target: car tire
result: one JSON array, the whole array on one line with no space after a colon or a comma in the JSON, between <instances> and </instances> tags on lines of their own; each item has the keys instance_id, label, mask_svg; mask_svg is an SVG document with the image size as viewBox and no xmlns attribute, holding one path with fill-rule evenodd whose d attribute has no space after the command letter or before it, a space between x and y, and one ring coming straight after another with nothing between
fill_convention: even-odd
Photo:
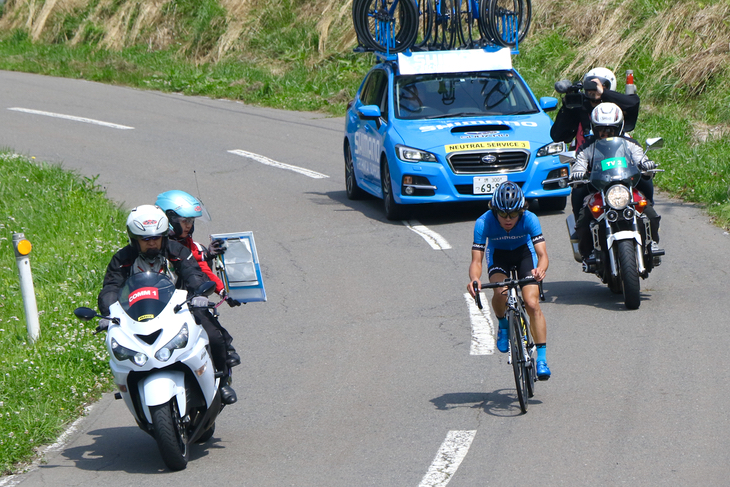
<instances>
[{"instance_id":1,"label":"car tire","mask_svg":"<svg viewBox=\"0 0 730 487\"><path fill-rule=\"evenodd\" d=\"M346 195L349 200L357 200L362 199L365 195L364 191L358 186L354 170L353 160L350 145L346 140L344 149L345 171Z\"/></svg>"},{"instance_id":2,"label":"car tire","mask_svg":"<svg viewBox=\"0 0 730 487\"><path fill-rule=\"evenodd\" d=\"M389 220L398 220L403 219L403 214L404 212L401 205L396 202L393 195L394 190L392 184L391 176L387 159L383 158L381 165L381 185L383 196L384 207L386 218Z\"/></svg>"}]
</instances>

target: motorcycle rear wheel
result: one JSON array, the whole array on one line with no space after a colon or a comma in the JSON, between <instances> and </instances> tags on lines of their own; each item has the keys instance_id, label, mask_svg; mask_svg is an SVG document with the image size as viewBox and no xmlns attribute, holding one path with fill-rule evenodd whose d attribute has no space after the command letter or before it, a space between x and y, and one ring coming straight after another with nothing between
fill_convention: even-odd
<instances>
[{"instance_id":1,"label":"motorcycle rear wheel","mask_svg":"<svg viewBox=\"0 0 730 487\"><path fill-rule=\"evenodd\" d=\"M620 240L617 247L619 261L621 278L625 305L629 309L638 309L640 305L640 286L635 243L633 240Z\"/></svg>"},{"instance_id":2,"label":"motorcycle rear wheel","mask_svg":"<svg viewBox=\"0 0 730 487\"><path fill-rule=\"evenodd\" d=\"M150 412L154 429L154 436L157 442L159 450L164 462L169 469L173 471L178 471L186 468L189 454L187 433L181 419L177 404L176 398L174 398L164 404L150 407Z\"/></svg>"}]
</instances>

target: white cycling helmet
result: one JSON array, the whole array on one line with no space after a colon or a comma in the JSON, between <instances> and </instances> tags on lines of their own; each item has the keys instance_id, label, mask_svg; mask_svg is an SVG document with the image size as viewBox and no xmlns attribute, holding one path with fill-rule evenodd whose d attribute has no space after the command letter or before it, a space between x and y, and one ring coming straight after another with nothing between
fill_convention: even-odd
<instances>
[{"instance_id":1,"label":"white cycling helmet","mask_svg":"<svg viewBox=\"0 0 730 487\"><path fill-rule=\"evenodd\" d=\"M624 118L622 110L615 103L601 103L592 110L591 117L591 123L594 135L598 135L598 127L615 127L614 136L618 136L622 134L624 123Z\"/></svg>"},{"instance_id":2,"label":"white cycling helmet","mask_svg":"<svg viewBox=\"0 0 730 487\"><path fill-rule=\"evenodd\" d=\"M616 91L617 85L616 77L612 71L606 68L602 67L598 67L591 70L584 76L583 80L583 84L590 80L594 78L598 78L601 82L604 88Z\"/></svg>"},{"instance_id":3,"label":"white cycling helmet","mask_svg":"<svg viewBox=\"0 0 730 487\"><path fill-rule=\"evenodd\" d=\"M169 231L169 222L167 217L163 211L158 206L152 205L140 205L132 210L127 219L126 225L131 244L134 245L136 241L151 237L166 237Z\"/></svg>"}]
</instances>

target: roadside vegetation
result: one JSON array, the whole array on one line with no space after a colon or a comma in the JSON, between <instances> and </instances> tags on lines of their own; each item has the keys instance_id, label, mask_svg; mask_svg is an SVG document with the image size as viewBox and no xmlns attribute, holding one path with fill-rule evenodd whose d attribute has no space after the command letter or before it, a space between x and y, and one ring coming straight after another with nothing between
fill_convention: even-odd
<instances>
[{"instance_id":1,"label":"roadside vegetation","mask_svg":"<svg viewBox=\"0 0 730 487\"><path fill-rule=\"evenodd\" d=\"M80 306L95 307L105 268L113 253L124 244L126 234L114 229L122 227L126 217L121 210L112 204L93 181L64 170L60 167L35 162L21 155L0 151L0 356L0 475L11 472L34 455L34 449L41 445L53 443L69 422L79 417L86 406L111 386L108 358L102 335L93 336L95 325L82 323L73 316L73 308ZM41 332L35 343L29 341L12 239L14 233L22 233L31 242L30 265L34 282Z\"/></svg>"},{"instance_id":2,"label":"roadside vegetation","mask_svg":"<svg viewBox=\"0 0 730 487\"><path fill-rule=\"evenodd\" d=\"M88 80L147 89L238 100L251 104L295 110L315 110L341 117L374 59L373 55L352 53L356 43L351 21L352 0L48 0L6 0L0 3L0 69ZM53 441L64 424L78 416L84 406L110 385L102 338L91 336L93 325L83 325L72 316L74 306L95 304L103 272L112 254L126 239L116 228L122 228L124 217L91 180L9 153L0 154L0 293L0 415L0 473L13 471L18 462L29 460L36 446ZM538 96L557 96L552 86L559 79L579 80L592 66L610 67L616 74L622 91L625 70L633 69L642 106L634 137L641 142L648 137L663 136L666 148L651 154L665 172L656 176L656 185L668 194L703 206L720 227L730 228L730 84L730 4L724 0L533 0L532 30L512 61ZM38 344L28 344L11 242L13 232L24 232L34 245L31 261L38 295L42 334Z\"/></svg>"}]
</instances>

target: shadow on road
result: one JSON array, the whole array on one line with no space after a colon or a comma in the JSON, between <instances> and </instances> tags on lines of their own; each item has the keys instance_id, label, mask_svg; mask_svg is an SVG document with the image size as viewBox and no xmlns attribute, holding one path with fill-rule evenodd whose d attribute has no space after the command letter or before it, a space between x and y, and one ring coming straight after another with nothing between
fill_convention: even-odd
<instances>
[{"instance_id":1,"label":"shadow on road","mask_svg":"<svg viewBox=\"0 0 730 487\"><path fill-rule=\"evenodd\" d=\"M75 467L83 470L105 472L122 472L136 474L169 473L161 457L154 438L134 427L99 429L87 432L87 436L93 439L92 444L68 448L63 451L63 456L72 461ZM189 446L189 461L193 462L207 455L210 448L224 448L215 444L219 439L214 437L203 444L194 444ZM68 467L50 462L38 467L43 470Z\"/></svg>"},{"instance_id":2,"label":"shadow on road","mask_svg":"<svg viewBox=\"0 0 730 487\"><path fill-rule=\"evenodd\" d=\"M624 304L623 294L614 294L604 283L603 285L596 276L595 281L552 281L546 280L544 284L544 291L547 302L565 305L581 305L594 307L604 309L611 311L622 310L627 310ZM650 299L642 292L641 299L642 301Z\"/></svg>"},{"instance_id":3,"label":"shadow on road","mask_svg":"<svg viewBox=\"0 0 730 487\"><path fill-rule=\"evenodd\" d=\"M481 409L488 414L501 417L522 415L515 389L501 389L493 392L485 393L449 393L430 400L438 410L447 410L466 407L472 409ZM541 404L541 402L533 397L528 401L528 405Z\"/></svg>"}]
</instances>

